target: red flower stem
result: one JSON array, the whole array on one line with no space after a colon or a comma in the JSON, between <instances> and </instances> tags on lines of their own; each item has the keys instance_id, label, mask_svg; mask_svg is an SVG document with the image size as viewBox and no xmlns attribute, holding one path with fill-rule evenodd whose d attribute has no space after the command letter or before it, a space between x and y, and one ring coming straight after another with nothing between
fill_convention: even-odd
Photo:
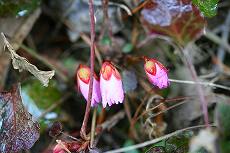
<instances>
[{"instance_id":1,"label":"red flower stem","mask_svg":"<svg viewBox=\"0 0 230 153\"><path fill-rule=\"evenodd\" d=\"M209 127L209 123L208 108L207 103L205 99L204 93L201 85L199 84L197 84L196 87L199 97L203 113L204 117L204 120L206 127ZM195 70L194 66L189 55L184 51L183 47L179 47L179 48L184 55L185 59L185 61L188 67L194 81L197 82L198 82L198 79L197 74Z\"/></svg>"},{"instance_id":2,"label":"red flower stem","mask_svg":"<svg viewBox=\"0 0 230 153\"><path fill-rule=\"evenodd\" d=\"M92 98L93 84L94 67L95 57L95 22L94 13L93 0L89 0L89 5L90 23L90 28L91 34L90 32L91 37L90 52L90 77L89 90L87 104L83 121L80 133L81 133L81 137L84 139L87 139L86 132L88 122L90 111Z\"/></svg>"}]
</instances>

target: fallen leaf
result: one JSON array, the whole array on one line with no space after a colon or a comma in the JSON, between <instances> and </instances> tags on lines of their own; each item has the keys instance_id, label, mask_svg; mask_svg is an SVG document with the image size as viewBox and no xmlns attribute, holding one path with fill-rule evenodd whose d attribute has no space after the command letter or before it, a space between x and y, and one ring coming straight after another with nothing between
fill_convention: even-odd
<instances>
[{"instance_id":1,"label":"fallen leaf","mask_svg":"<svg viewBox=\"0 0 230 153\"><path fill-rule=\"evenodd\" d=\"M19 71L20 72L24 70L26 70L28 71L36 77L44 86L48 86L49 80L50 79L54 76L55 72L54 70L50 71L43 71L39 70L36 66L30 63L29 63L27 59L18 55L10 44L7 40L3 33L1 33L2 37L4 41L5 46L7 47L11 55L12 62L14 69L18 69Z\"/></svg>"},{"instance_id":2,"label":"fallen leaf","mask_svg":"<svg viewBox=\"0 0 230 153\"><path fill-rule=\"evenodd\" d=\"M18 152L21 150L23 150L31 148L36 141L38 140L39 136L39 124L37 121L33 121L32 119L32 115L27 112L22 103L21 97L20 94L20 86L15 86L8 92L0 92L0 153Z\"/></svg>"},{"instance_id":3,"label":"fallen leaf","mask_svg":"<svg viewBox=\"0 0 230 153\"><path fill-rule=\"evenodd\" d=\"M186 45L188 42L197 38L203 34L205 24L205 20L198 9L193 5L192 4L191 0L172 0L168 1L162 0L149 0L149 1L145 6L145 7L141 12L143 19L143 23L146 28L150 34L158 34L170 37L171 38L175 41L181 45Z\"/></svg>"}]
</instances>

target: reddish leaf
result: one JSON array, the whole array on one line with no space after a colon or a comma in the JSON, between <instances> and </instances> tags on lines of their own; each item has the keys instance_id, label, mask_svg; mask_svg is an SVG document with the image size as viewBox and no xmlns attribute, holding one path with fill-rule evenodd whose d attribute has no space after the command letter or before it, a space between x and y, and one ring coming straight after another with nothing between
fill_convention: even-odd
<instances>
[{"instance_id":1,"label":"reddish leaf","mask_svg":"<svg viewBox=\"0 0 230 153\"><path fill-rule=\"evenodd\" d=\"M39 137L39 126L38 122L32 120L32 117L23 106L20 94L20 87L14 86L10 92L0 92L0 152L2 153L17 152L21 150L28 149L32 147Z\"/></svg>"},{"instance_id":2,"label":"reddish leaf","mask_svg":"<svg viewBox=\"0 0 230 153\"><path fill-rule=\"evenodd\" d=\"M55 121L49 129L49 134L51 137L55 137L59 135L60 133L61 135L62 129L62 124L60 122L56 121L56 123Z\"/></svg>"},{"instance_id":3,"label":"reddish leaf","mask_svg":"<svg viewBox=\"0 0 230 153\"><path fill-rule=\"evenodd\" d=\"M203 33L205 24L205 20L204 18L196 7L192 4L191 0L149 0L149 1L145 6L141 13L143 22L150 34L154 34L153 33L171 37L175 41L181 45L186 45L188 42L197 38Z\"/></svg>"}]
</instances>

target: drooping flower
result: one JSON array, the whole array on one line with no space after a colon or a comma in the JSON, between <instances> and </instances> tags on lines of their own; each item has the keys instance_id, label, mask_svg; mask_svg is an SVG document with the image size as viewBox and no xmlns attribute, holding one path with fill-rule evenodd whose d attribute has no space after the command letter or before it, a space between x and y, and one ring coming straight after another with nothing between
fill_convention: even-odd
<instances>
[{"instance_id":1,"label":"drooping flower","mask_svg":"<svg viewBox=\"0 0 230 153\"><path fill-rule=\"evenodd\" d=\"M110 107L113 103L114 104L122 103L124 99L124 94L121 77L119 73L115 67L113 66L111 62L107 61L105 62L104 62L100 71L100 87L102 98L102 104L105 109L107 103Z\"/></svg>"},{"instance_id":2,"label":"drooping flower","mask_svg":"<svg viewBox=\"0 0 230 153\"><path fill-rule=\"evenodd\" d=\"M77 72L76 76L78 88L86 100L87 102L89 89L90 79L90 68L87 66L80 64L77 70ZM99 83L99 79L94 72L93 83L93 89L91 105L92 107L97 105L100 101L101 103L101 96Z\"/></svg>"},{"instance_id":3,"label":"drooping flower","mask_svg":"<svg viewBox=\"0 0 230 153\"><path fill-rule=\"evenodd\" d=\"M150 59L146 57L144 57L145 62L144 66L145 72L150 82L154 85L161 89L166 88L169 86L169 82L167 73L167 69L158 61L154 59Z\"/></svg>"}]
</instances>

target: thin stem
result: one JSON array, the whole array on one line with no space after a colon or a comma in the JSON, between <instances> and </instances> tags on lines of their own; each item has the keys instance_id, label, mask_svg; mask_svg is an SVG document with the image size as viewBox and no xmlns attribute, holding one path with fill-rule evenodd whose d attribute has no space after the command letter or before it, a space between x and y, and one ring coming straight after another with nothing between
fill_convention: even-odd
<instances>
[{"instance_id":1,"label":"thin stem","mask_svg":"<svg viewBox=\"0 0 230 153\"><path fill-rule=\"evenodd\" d=\"M205 99L204 93L201 85L200 84L196 84L196 86L199 97L202 109L204 115L204 119L206 127L209 127L209 123L208 110L207 103ZM192 77L195 82L198 82L198 77L193 64L190 57L182 47L179 47L180 50L184 56L185 62L186 63L188 67Z\"/></svg>"},{"instance_id":2,"label":"thin stem","mask_svg":"<svg viewBox=\"0 0 230 153\"><path fill-rule=\"evenodd\" d=\"M194 130L192 129L203 128L207 126L205 125L198 125L196 126L189 127L179 130L178 130L169 134L163 136L152 140L146 141L145 142L130 146L122 148L109 151L108 151L104 153L117 153L126 152L136 149L145 147L150 145L156 143L165 139L167 139L180 133L188 130ZM217 125L211 124L209 124L209 126L214 126L214 127Z\"/></svg>"},{"instance_id":3,"label":"thin stem","mask_svg":"<svg viewBox=\"0 0 230 153\"><path fill-rule=\"evenodd\" d=\"M90 77L89 90L87 104L83 121L81 129L81 137L85 139L87 139L86 134L86 130L89 117L91 104L92 99L93 83L94 68L95 56L95 22L94 13L93 0L89 0L89 6L90 22L91 40L90 49L91 47L90 56Z\"/></svg>"},{"instance_id":4,"label":"thin stem","mask_svg":"<svg viewBox=\"0 0 230 153\"><path fill-rule=\"evenodd\" d=\"M90 135L91 133L90 140L90 148L93 148L94 146L94 140L95 132L96 120L97 112L97 108L98 107L94 108L92 122L91 127L91 131Z\"/></svg>"},{"instance_id":5,"label":"thin stem","mask_svg":"<svg viewBox=\"0 0 230 153\"><path fill-rule=\"evenodd\" d=\"M225 48L228 53L230 53L230 46L227 41L224 41L218 36L212 32L208 30L206 30L206 32L204 36L215 43Z\"/></svg>"},{"instance_id":6,"label":"thin stem","mask_svg":"<svg viewBox=\"0 0 230 153\"><path fill-rule=\"evenodd\" d=\"M222 89L229 90L230 92L230 87L224 86L219 84L215 84L211 82L198 82L187 80L181 80L173 79L169 79L170 82L178 83L187 84L195 84L193 85L199 84L204 86L208 86Z\"/></svg>"}]
</instances>

